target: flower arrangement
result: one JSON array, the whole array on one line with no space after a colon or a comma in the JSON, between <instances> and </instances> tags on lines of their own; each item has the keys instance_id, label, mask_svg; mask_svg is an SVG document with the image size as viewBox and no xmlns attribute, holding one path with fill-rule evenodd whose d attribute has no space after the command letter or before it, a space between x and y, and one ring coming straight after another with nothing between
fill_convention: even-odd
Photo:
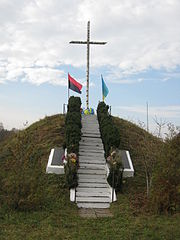
<instances>
[{"instance_id":1,"label":"flower arrangement","mask_svg":"<svg viewBox=\"0 0 180 240\"><path fill-rule=\"evenodd\" d=\"M77 168L78 162L77 155L75 153L71 153L69 154L68 154L65 160L66 161L65 168L65 172L66 182L69 188L73 188L77 187L78 183Z\"/></svg>"},{"instance_id":2,"label":"flower arrangement","mask_svg":"<svg viewBox=\"0 0 180 240\"><path fill-rule=\"evenodd\" d=\"M77 155L74 153L70 153L69 155L68 153L68 157L69 161L70 161L74 164L76 164L77 160Z\"/></svg>"},{"instance_id":3,"label":"flower arrangement","mask_svg":"<svg viewBox=\"0 0 180 240\"><path fill-rule=\"evenodd\" d=\"M122 158L119 150L111 148L110 153L110 154L107 158L107 163L109 167L110 172L109 173L107 180L111 187L115 187L113 188L117 191L122 191L122 187L123 181L122 182L123 176L123 170Z\"/></svg>"}]
</instances>

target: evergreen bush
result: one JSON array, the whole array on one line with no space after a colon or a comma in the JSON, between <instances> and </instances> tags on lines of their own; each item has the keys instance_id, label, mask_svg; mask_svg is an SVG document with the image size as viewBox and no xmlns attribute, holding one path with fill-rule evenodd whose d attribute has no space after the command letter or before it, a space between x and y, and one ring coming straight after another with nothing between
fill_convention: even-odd
<instances>
[{"instance_id":1,"label":"evergreen bush","mask_svg":"<svg viewBox=\"0 0 180 240\"><path fill-rule=\"evenodd\" d=\"M105 102L100 102L98 105L97 112L98 120L99 122L101 135L104 146L105 154L106 157L109 156L110 151L111 147L116 148L118 148L120 144L120 138L118 129L113 123L112 118L109 114L108 112L109 106L104 103Z\"/></svg>"},{"instance_id":2,"label":"evergreen bush","mask_svg":"<svg viewBox=\"0 0 180 240\"><path fill-rule=\"evenodd\" d=\"M80 98L72 96L69 100L68 105L68 110L65 121L65 139L66 141L65 146L66 144L68 154L73 153L76 157L74 158L69 156L67 159L67 163L65 167L65 171L66 183L69 188L73 188L77 186L78 182L77 173L78 162L79 142L81 138L81 116L80 112L81 102Z\"/></svg>"}]
</instances>

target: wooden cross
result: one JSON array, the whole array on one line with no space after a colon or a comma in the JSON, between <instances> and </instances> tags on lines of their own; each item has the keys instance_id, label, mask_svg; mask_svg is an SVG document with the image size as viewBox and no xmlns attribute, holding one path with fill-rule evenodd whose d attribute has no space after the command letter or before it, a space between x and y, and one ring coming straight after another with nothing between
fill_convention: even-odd
<instances>
[{"instance_id":1,"label":"wooden cross","mask_svg":"<svg viewBox=\"0 0 180 240\"><path fill-rule=\"evenodd\" d=\"M87 82L86 97L86 107L89 108L89 65L90 49L90 44L103 45L107 43L108 42L96 42L90 41L90 21L88 21L87 26L87 41L72 41L68 43L73 44L86 44L87 46L87 74L86 72Z\"/></svg>"}]
</instances>

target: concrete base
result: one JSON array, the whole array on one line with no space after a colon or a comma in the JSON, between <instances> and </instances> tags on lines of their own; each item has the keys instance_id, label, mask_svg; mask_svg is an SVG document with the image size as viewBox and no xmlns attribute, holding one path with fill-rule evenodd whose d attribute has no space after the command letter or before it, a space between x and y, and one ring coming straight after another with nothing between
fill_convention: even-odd
<instances>
[{"instance_id":1,"label":"concrete base","mask_svg":"<svg viewBox=\"0 0 180 240\"><path fill-rule=\"evenodd\" d=\"M51 149L51 151L49 156L48 163L46 169L46 173L50 174L48 173L60 174L64 174L64 165L52 165L54 154L55 156L55 149Z\"/></svg>"}]
</instances>

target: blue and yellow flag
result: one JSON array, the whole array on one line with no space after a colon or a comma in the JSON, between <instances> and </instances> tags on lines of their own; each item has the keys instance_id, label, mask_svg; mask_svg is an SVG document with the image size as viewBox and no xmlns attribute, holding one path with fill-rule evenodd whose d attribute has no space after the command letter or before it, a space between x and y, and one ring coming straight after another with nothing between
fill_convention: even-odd
<instances>
[{"instance_id":1,"label":"blue and yellow flag","mask_svg":"<svg viewBox=\"0 0 180 240\"><path fill-rule=\"evenodd\" d=\"M101 74L102 84L102 90L103 102L105 98L108 94L109 92L109 91L103 79L102 75Z\"/></svg>"}]
</instances>

